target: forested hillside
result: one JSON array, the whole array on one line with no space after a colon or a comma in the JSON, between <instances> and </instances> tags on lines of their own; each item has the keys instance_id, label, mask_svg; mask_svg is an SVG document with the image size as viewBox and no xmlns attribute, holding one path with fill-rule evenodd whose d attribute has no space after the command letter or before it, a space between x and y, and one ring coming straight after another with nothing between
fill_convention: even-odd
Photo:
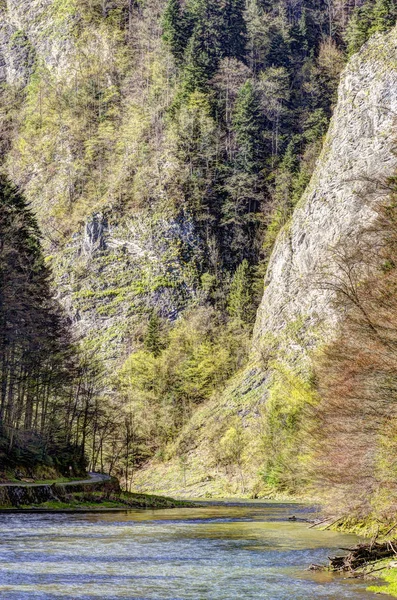
<instances>
[{"instance_id":1,"label":"forested hillside","mask_svg":"<svg viewBox=\"0 0 397 600\"><path fill-rule=\"evenodd\" d=\"M75 387L74 372L78 370L76 355L74 351L66 319L59 305L53 298L49 271L46 266L40 243L40 235L36 221L25 201L3 177L0 182L0 380L1 390L0 413L0 472L17 468L35 469L42 467L68 473L70 464L76 474L85 469L84 445L75 426L80 417L77 413L81 406L81 398Z\"/></svg>"},{"instance_id":2,"label":"forested hillside","mask_svg":"<svg viewBox=\"0 0 397 600\"><path fill-rule=\"evenodd\" d=\"M186 488L186 476L197 469L190 452L206 428L203 457L197 478L203 478L203 460L219 473L222 486L213 493L257 493L277 489L296 492L304 480L280 477L273 444L286 444L271 437L271 419L295 419L294 415L272 414L269 422L262 410L268 395L264 393L254 410L241 408L240 400L267 376L263 365L243 391L223 395L233 415L205 425L206 414L217 415L221 394L249 362L252 330L263 292L263 280L278 233L285 228L312 176L337 99L337 88L343 66L372 35L388 31L395 23L397 9L393 0L369 0L365 2L293 0L31 0L28 6L20 0L0 0L0 113L3 174L20 192L4 191L20 203L21 219L29 219L37 255L31 254L31 261L45 261L29 283L19 280L18 268L5 270L24 285L23 294L36 295L41 318L31 317L36 328L4 350L2 418L6 443L13 447L14 431L63 445L85 457L90 465L122 476L127 487L134 485L137 470L149 461L149 478L168 469L178 486ZM255 481L243 474L249 462L256 465ZM303 390L292 385L289 394L300 399ZM15 227L9 217L4 225L11 238ZM44 357L32 352L37 338ZM57 303L51 305L48 274ZM243 455L254 438L255 453ZM17 246L18 261L25 250ZM148 486L146 473L139 483ZM306 398L307 380L301 383ZM40 288L31 293L29 284Z\"/></svg>"}]
</instances>

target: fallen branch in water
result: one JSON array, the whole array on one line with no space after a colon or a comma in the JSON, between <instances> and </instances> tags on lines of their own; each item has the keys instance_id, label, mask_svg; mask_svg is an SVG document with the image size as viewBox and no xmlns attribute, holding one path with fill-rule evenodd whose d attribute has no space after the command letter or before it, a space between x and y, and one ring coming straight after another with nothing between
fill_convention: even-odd
<instances>
[{"instance_id":1,"label":"fallen branch in water","mask_svg":"<svg viewBox=\"0 0 397 600\"><path fill-rule=\"evenodd\" d=\"M296 517L295 515L290 516L292 517L288 517L289 522L290 521L297 522L301 522L312 523L312 520L308 520L310 519Z\"/></svg>"},{"instance_id":2,"label":"fallen branch in water","mask_svg":"<svg viewBox=\"0 0 397 600\"><path fill-rule=\"evenodd\" d=\"M341 556L329 557L330 563L328 567L322 567L322 570L328 570L335 572L347 572L354 573L372 563L376 563L377 561L389 558L394 558L396 555L395 547L396 541L393 542L389 541L381 543L375 542L363 543L351 548L341 548L341 550L345 550L348 554ZM310 570L321 570L320 565L311 565ZM368 575L379 569L374 569L368 573L363 573L363 575Z\"/></svg>"},{"instance_id":3,"label":"fallen branch in water","mask_svg":"<svg viewBox=\"0 0 397 600\"><path fill-rule=\"evenodd\" d=\"M329 518L324 519L319 521L318 520L313 523L309 528L310 529L321 525L322 524L329 522Z\"/></svg>"}]
</instances>

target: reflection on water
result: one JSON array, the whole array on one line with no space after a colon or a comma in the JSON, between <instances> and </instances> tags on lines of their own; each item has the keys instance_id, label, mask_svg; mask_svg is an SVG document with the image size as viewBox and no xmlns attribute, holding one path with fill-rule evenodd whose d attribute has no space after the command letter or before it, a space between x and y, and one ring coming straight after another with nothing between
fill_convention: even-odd
<instances>
[{"instance_id":1,"label":"reflection on water","mask_svg":"<svg viewBox=\"0 0 397 600\"><path fill-rule=\"evenodd\" d=\"M330 532L319 532L302 523L289 523L287 516L304 510L296 506L267 504L252 506L209 506L205 508L81 515L0 515L0 600L56 600L114 600L118 599L141 600L309 600L373 599L379 597L366 592L363 584L354 580L346 581L328 574L311 574L304 570L311 563L323 563L338 547L356 543L357 537Z\"/></svg>"}]
</instances>

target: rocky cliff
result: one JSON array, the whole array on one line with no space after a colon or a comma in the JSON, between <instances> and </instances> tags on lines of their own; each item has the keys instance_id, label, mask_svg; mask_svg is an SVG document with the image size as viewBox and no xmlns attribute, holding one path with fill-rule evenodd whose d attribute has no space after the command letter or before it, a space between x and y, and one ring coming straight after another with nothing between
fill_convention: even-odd
<instances>
[{"instance_id":1,"label":"rocky cliff","mask_svg":"<svg viewBox=\"0 0 397 600\"><path fill-rule=\"evenodd\" d=\"M396 29L387 36L376 36L357 55L353 56L342 77L337 104L316 170L309 186L295 211L291 222L282 232L277 241L266 275L264 296L258 314L253 343L260 346L262 337L269 333L277 334L292 322L301 321L302 330L332 327L336 317L330 303L332 291L322 289L321 280L330 275L333 249L345 241L354 242L370 224L375 215L372 207L386 192L385 183L395 172L397 161L395 153L397 104L397 33Z\"/></svg>"},{"instance_id":2,"label":"rocky cliff","mask_svg":"<svg viewBox=\"0 0 397 600\"><path fill-rule=\"evenodd\" d=\"M262 181L234 175L224 181L236 141L233 118L226 128L215 122L211 103L214 93L223 107L223 85L229 112L235 106L238 89L256 91L270 130L252 133L254 142L273 135L290 93L288 80L285 92L270 111L266 76L275 76L265 51L263 75L251 72L240 61L222 64L218 77L211 79L209 96L196 90L181 107L180 74L162 41L163 0L134 3L115 3L69 0L0 0L0 126L5 150L3 168L31 204L39 220L48 260L55 276L57 293L92 352L111 367L112 375L128 355L142 347L149 315L154 311L169 322L175 322L186 308L217 305L224 324L230 317L227 306L231 280L245 255L256 264L247 247L256 245L256 220L249 207L247 223L239 213L239 203L259 206L256 196ZM397 165L394 153L397 79L397 33L375 36L350 62L341 79L338 103L314 175L291 220L279 235L267 272L263 299L258 313L249 366L207 404L189 403L198 408L181 435L171 427L164 439L172 439L160 464L151 462L136 480L143 488L226 494L258 491L263 483L264 441L271 446L271 427L280 427L277 445L294 450L285 432L296 417L296 407L308 400L309 351L332 335L338 316L333 307L330 286L320 285L331 269L333 248L349 239L353 243L374 219L374 203L386 192L385 182ZM333 53L332 81L336 80L344 56L332 43L327 50ZM320 55L314 76L317 88L324 80L334 90ZM301 111L285 119L306 119L313 93L306 93ZM175 388L167 398L156 398L149 411L164 401L166 411L175 403ZM323 108L314 111L321 122L316 135L320 136L329 119ZM303 139L308 130L302 121L287 137ZM316 137L306 174L311 173L320 138ZM302 59L302 76L314 66L306 65L307 48ZM301 174L296 166L287 176L298 179ZM291 62L291 81L300 81ZM206 362L195 356L198 372ZM127 397L134 398L137 390L131 389Z\"/></svg>"},{"instance_id":3,"label":"rocky cliff","mask_svg":"<svg viewBox=\"0 0 397 600\"><path fill-rule=\"evenodd\" d=\"M188 453L183 471L175 458L166 464L152 465L138 477L138 484L145 489L156 488L170 491L182 487L193 494L261 493L263 482L269 474L264 473L264 443L272 447L273 428L277 428L276 453L282 456L285 450L283 469L288 470L288 462L297 451L298 440L288 438L288 429L296 417L298 407L310 399L308 354L318 345L330 338L335 330L338 317L332 303L332 286L322 285L327 278L337 276L333 255L335 248L346 243L355 244L370 226L377 213L373 206L387 194L387 179L396 173L397 159L395 154L397 102L397 29L385 36L376 35L350 61L342 76L337 104L321 155L311 181L289 223L279 235L266 275L264 295L257 316L250 365L230 386L224 394L196 413L173 452ZM234 430L234 452L239 452L240 469L222 465L222 447L232 446ZM239 450L238 435L242 440Z\"/></svg>"},{"instance_id":4,"label":"rocky cliff","mask_svg":"<svg viewBox=\"0 0 397 600\"><path fill-rule=\"evenodd\" d=\"M74 23L70 16L70 8L72 3L66 2L63 7L51 0L32 0L28 3L23 3L18 0L8 0L0 3L0 81L16 85L21 87L27 83L32 72L34 64L37 60L60 73L68 63L73 46L71 35Z\"/></svg>"},{"instance_id":5,"label":"rocky cliff","mask_svg":"<svg viewBox=\"0 0 397 600\"><path fill-rule=\"evenodd\" d=\"M161 138L158 110L164 110L151 86L159 86L158 73L162 71L159 20L164 3L148 2L130 17L130 26L141 41L153 33L150 52L142 54L127 46L124 31L118 28L124 17L121 9L110 10L115 3L37 0L26 3L19 0L0 1L0 83L5 96L0 103L5 108L0 114L6 173L23 191L38 217L49 263L55 276L57 293L67 308L71 319L81 334L90 338L105 358L123 361L127 339L154 308L165 318L173 320L195 296L199 282L199 265L203 259L203 248L190 213L165 201L168 172L173 169L167 156L161 157L163 172L153 176L149 157L154 155L153 121ZM107 20L103 15L105 5L109 8Z\"/></svg>"}]
</instances>

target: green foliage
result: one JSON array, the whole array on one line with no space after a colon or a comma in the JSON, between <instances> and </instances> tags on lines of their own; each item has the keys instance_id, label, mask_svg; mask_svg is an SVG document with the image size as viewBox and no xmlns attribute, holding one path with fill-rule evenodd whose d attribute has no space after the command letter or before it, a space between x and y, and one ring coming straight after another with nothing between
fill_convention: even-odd
<instances>
[{"instance_id":1,"label":"green foliage","mask_svg":"<svg viewBox=\"0 0 397 600\"><path fill-rule=\"evenodd\" d=\"M243 428L240 421L228 429L219 442L222 460L227 464L241 465L242 457L245 447L246 442Z\"/></svg>"},{"instance_id":2,"label":"green foliage","mask_svg":"<svg viewBox=\"0 0 397 600\"><path fill-rule=\"evenodd\" d=\"M251 269L247 260L244 260L238 267L234 275L231 283L228 301L228 312L231 318L246 324L252 323L254 319L253 303L252 276Z\"/></svg>"},{"instance_id":3,"label":"green foliage","mask_svg":"<svg viewBox=\"0 0 397 600\"><path fill-rule=\"evenodd\" d=\"M163 16L163 39L169 47L177 62L184 70L184 89L186 94L198 90L205 91L208 86L208 82L215 73L222 58L227 57L244 58L246 41L246 24L244 18L244 12L245 4L243 0L226 0L223 4L213 0L190 0L183 11L179 0L169 0Z\"/></svg>"},{"instance_id":4,"label":"green foliage","mask_svg":"<svg viewBox=\"0 0 397 600\"><path fill-rule=\"evenodd\" d=\"M243 364L249 338L249 332L240 326L231 324L225 330L219 315L208 309L201 308L190 312L169 331L166 344L161 352L156 355L145 350L141 350L132 354L121 369L117 381L118 388L128 399L135 414L139 415L139 430L148 448L160 448L175 437L182 426L191 415L194 407L209 399L214 392L221 390L230 375Z\"/></svg>"},{"instance_id":5,"label":"green foliage","mask_svg":"<svg viewBox=\"0 0 397 600\"><path fill-rule=\"evenodd\" d=\"M387 585L383 583L380 585L372 585L367 588L369 592L372 592L376 594L387 594L393 597L397 597L397 573L395 568L390 568L390 559L385 560L376 562L377 577L381 578Z\"/></svg>"},{"instance_id":6,"label":"green foliage","mask_svg":"<svg viewBox=\"0 0 397 600\"><path fill-rule=\"evenodd\" d=\"M223 10L223 22L221 26L223 30L222 48L224 56L236 58L243 61L246 53L247 31L246 22L244 16L246 4L244 0L226 0Z\"/></svg>"},{"instance_id":7,"label":"green foliage","mask_svg":"<svg viewBox=\"0 0 397 600\"><path fill-rule=\"evenodd\" d=\"M50 273L45 263L37 223L25 200L4 177L0 177L0 437L0 464L14 468L19 465L34 468L39 464L47 464L65 472L69 460L79 471L84 463L84 449L69 439L65 426L66 411L63 402L66 388L73 385L73 376L68 372L74 368L74 350L60 306L53 299L50 284Z\"/></svg>"},{"instance_id":8,"label":"green foliage","mask_svg":"<svg viewBox=\"0 0 397 600\"><path fill-rule=\"evenodd\" d=\"M99 0L58 0L36 18L34 33L19 31L10 41L11 49L23 47L30 57L23 93L7 85L0 89L2 141L6 172L19 184L37 216L62 297L71 297L75 318L91 324L85 342L87 349L98 352L108 374L117 370L126 346L134 350L121 372L115 409L107 397L108 383L80 384L88 396L79 399L71 435L80 437L87 408L87 435L92 443L92 463L104 460L113 468L111 454L118 455L122 476L127 480L136 466L177 435L195 408L216 393L243 362L250 329L260 297L259 287L272 246L308 182L328 123L344 58L345 13L308 0L293 4L263 0L169 0L162 2L103 2ZM354 34L355 10L351 27L355 48L370 33L387 27L391 10L386 0L376 0L367 24L364 7ZM86 244L85 226L99 213L107 215L100 245ZM95 426L89 423L97 401L103 410ZM112 410L122 433L112 429Z\"/></svg>"},{"instance_id":9,"label":"green foliage","mask_svg":"<svg viewBox=\"0 0 397 600\"><path fill-rule=\"evenodd\" d=\"M146 350L156 357L160 355L163 347L162 341L161 330L161 323L159 317L154 312L149 319L146 336L144 341Z\"/></svg>"},{"instance_id":10,"label":"green foliage","mask_svg":"<svg viewBox=\"0 0 397 600\"><path fill-rule=\"evenodd\" d=\"M263 113L260 106L259 97L251 81L247 81L239 91L236 102L233 118L233 129L235 133L238 150L237 153L237 166L250 173L257 172L262 168L264 156L264 151L263 128L264 120Z\"/></svg>"},{"instance_id":11,"label":"green foliage","mask_svg":"<svg viewBox=\"0 0 397 600\"><path fill-rule=\"evenodd\" d=\"M217 2L204 0L196 0L194 7L194 13L196 18L196 22L191 36L187 46L184 73L184 84L186 92L188 93L198 90L204 91L208 89L208 82L215 73L222 55L222 41L221 20L222 14L221 9Z\"/></svg>"},{"instance_id":12,"label":"green foliage","mask_svg":"<svg viewBox=\"0 0 397 600\"><path fill-rule=\"evenodd\" d=\"M373 9L372 15L373 23L370 32L371 34L377 32L383 32L387 31L393 27L396 21L397 13L397 8L395 0L376 0Z\"/></svg>"},{"instance_id":13,"label":"green foliage","mask_svg":"<svg viewBox=\"0 0 397 600\"><path fill-rule=\"evenodd\" d=\"M364 4L355 8L353 14L346 31L346 37L349 55L357 52L373 33L380 32L384 32L392 28L396 21L397 15L397 8L395 0L367 0Z\"/></svg>"},{"instance_id":14,"label":"green foliage","mask_svg":"<svg viewBox=\"0 0 397 600\"><path fill-rule=\"evenodd\" d=\"M263 449L265 456L263 475L267 485L276 489L295 492L303 488L308 477L309 454L305 444L305 416L308 406L313 405L317 402L316 393L313 387L306 377L279 363L272 361L270 366L275 370L270 387L264 415L264 428Z\"/></svg>"},{"instance_id":15,"label":"green foliage","mask_svg":"<svg viewBox=\"0 0 397 600\"><path fill-rule=\"evenodd\" d=\"M367 1L365 4L355 9L346 32L347 46L349 55L357 52L369 37L372 23L372 3Z\"/></svg>"},{"instance_id":16,"label":"green foliage","mask_svg":"<svg viewBox=\"0 0 397 600\"><path fill-rule=\"evenodd\" d=\"M163 39L169 48L178 64L182 62L188 39L187 24L184 17L180 0L168 0L163 16L162 24L163 30Z\"/></svg>"}]
</instances>

